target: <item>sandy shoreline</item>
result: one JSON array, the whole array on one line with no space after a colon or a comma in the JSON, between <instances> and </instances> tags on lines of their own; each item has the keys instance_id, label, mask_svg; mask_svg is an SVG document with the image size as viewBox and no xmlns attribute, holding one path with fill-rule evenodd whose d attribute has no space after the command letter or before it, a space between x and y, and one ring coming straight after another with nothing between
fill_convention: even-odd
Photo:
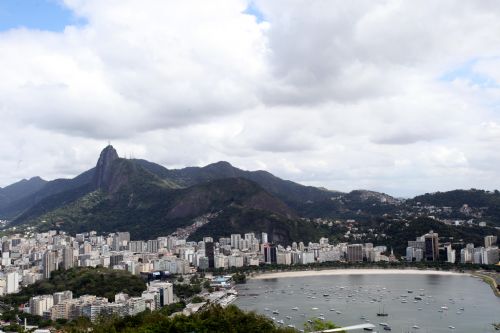
<instances>
[{"instance_id":1,"label":"sandy shoreline","mask_svg":"<svg viewBox=\"0 0 500 333\"><path fill-rule=\"evenodd\" d=\"M296 271L284 272L264 273L249 277L252 279L263 279L282 278L301 277L318 276L341 275L385 275L389 274L402 275L453 275L458 276L471 275L466 273L461 273L450 271L424 270L410 269L326 269L324 270L318 270Z\"/></svg>"}]
</instances>

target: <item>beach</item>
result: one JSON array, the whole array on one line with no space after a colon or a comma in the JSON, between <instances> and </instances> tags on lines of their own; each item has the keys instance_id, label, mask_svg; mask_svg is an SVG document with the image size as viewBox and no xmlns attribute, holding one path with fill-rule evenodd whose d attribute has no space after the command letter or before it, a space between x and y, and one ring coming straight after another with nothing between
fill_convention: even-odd
<instances>
[{"instance_id":1,"label":"beach","mask_svg":"<svg viewBox=\"0 0 500 333\"><path fill-rule=\"evenodd\" d=\"M340 275L385 275L389 274L398 275L471 275L466 273L461 273L450 271L427 270L407 269L327 269L323 270L312 270L298 271L280 272L264 273L249 277L252 279L261 279L284 278L317 276Z\"/></svg>"}]
</instances>

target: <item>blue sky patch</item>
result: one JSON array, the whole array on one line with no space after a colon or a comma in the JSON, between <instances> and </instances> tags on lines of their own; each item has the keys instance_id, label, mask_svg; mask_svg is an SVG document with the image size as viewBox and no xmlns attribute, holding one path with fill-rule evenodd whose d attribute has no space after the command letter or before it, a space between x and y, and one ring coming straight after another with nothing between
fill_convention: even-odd
<instances>
[{"instance_id":1,"label":"blue sky patch","mask_svg":"<svg viewBox=\"0 0 500 333\"><path fill-rule=\"evenodd\" d=\"M257 23L261 23L261 22L265 21L265 19L263 13L259 10L254 1L250 1L248 6L244 12L246 14L248 14L254 16L256 19Z\"/></svg>"},{"instance_id":2,"label":"blue sky patch","mask_svg":"<svg viewBox=\"0 0 500 333\"><path fill-rule=\"evenodd\" d=\"M474 66L481 60L479 59L472 59L459 66L447 72L439 78L441 79L439 80L451 82L455 80L460 79L465 80L472 84L485 88L490 88L499 86L497 82L492 78L486 75L479 73L474 70Z\"/></svg>"},{"instance_id":3,"label":"blue sky patch","mask_svg":"<svg viewBox=\"0 0 500 333\"><path fill-rule=\"evenodd\" d=\"M4 31L12 29L24 27L30 29L42 30L59 32L64 30L65 26L70 25L82 25L86 22L82 18L76 17L73 12L64 6L60 0L0 0L0 31Z\"/></svg>"}]
</instances>

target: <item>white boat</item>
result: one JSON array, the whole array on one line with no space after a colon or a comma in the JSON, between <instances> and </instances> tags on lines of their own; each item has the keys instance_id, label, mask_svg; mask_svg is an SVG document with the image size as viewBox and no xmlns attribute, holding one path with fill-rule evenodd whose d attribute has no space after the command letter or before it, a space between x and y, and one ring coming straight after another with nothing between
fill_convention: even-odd
<instances>
[{"instance_id":1,"label":"white boat","mask_svg":"<svg viewBox=\"0 0 500 333\"><path fill-rule=\"evenodd\" d=\"M310 309L312 310L318 310L318 308L317 307L313 307L313 308Z\"/></svg>"},{"instance_id":2,"label":"white boat","mask_svg":"<svg viewBox=\"0 0 500 333\"><path fill-rule=\"evenodd\" d=\"M421 328L417 325L413 325L412 328L415 329L419 329Z\"/></svg>"},{"instance_id":3,"label":"white boat","mask_svg":"<svg viewBox=\"0 0 500 333\"><path fill-rule=\"evenodd\" d=\"M293 307L295 308L291 308L293 309L291 310L298 311L298 307Z\"/></svg>"},{"instance_id":4,"label":"white boat","mask_svg":"<svg viewBox=\"0 0 500 333\"><path fill-rule=\"evenodd\" d=\"M447 327L450 329L455 329L455 327L450 325L450 326Z\"/></svg>"}]
</instances>

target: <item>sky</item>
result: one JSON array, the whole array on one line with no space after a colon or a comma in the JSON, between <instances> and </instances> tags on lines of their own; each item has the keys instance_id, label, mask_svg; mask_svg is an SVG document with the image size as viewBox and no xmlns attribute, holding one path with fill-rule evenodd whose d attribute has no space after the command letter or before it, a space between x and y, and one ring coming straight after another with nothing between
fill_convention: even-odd
<instances>
[{"instance_id":1,"label":"sky","mask_svg":"<svg viewBox=\"0 0 500 333\"><path fill-rule=\"evenodd\" d=\"M461 188L499 189L500 185L500 4L497 0L471 1L439 1L235 0L0 0L0 188L23 178L38 176L48 180L73 177L94 166L101 150L111 141L121 156L147 159L171 168L204 165L222 160L246 170L264 169L284 179L340 191L367 189L404 197L423 193Z\"/></svg>"}]
</instances>

